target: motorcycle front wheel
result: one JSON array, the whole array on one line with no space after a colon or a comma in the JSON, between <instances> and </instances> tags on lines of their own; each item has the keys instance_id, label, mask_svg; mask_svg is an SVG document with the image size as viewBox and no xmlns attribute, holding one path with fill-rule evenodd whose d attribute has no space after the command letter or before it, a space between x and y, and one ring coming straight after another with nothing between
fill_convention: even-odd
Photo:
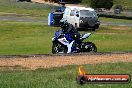
<instances>
[{"instance_id":1,"label":"motorcycle front wheel","mask_svg":"<svg viewBox=\"0 0 132 88\"><path fill-rule=\"evenodd\" d=\"M61 45L61 44L58 43L58 44L53 43L52 48L52 53L55 54L62 54L60 53L64 54L62 53L67 53L67 48L66 47Z\"/></svg>"}]
</instances>

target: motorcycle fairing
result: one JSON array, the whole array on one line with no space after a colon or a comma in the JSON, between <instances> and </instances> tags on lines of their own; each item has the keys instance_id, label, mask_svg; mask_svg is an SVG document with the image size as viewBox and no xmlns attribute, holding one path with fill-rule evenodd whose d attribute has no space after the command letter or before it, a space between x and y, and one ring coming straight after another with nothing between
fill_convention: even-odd
<instances>
[{"instance_id":1,"label":"motorcycle fairing","mask_svg":"<svg viewBox=\"0 0 132 88\"><path fill-rule=\"evenodd\" d=\"M64 37L57 40L64 45L66 45L68 49L67 53L71 53L72 49L72 46L75 41L73 40L72 42L66 41L68 40Z\"/></svg>"}]
</instances>

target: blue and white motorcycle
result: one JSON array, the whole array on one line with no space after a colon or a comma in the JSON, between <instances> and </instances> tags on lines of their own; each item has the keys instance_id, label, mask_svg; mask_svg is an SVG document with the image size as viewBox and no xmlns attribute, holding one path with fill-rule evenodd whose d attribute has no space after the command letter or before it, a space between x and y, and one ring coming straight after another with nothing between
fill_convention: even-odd
<instances>
[{"instance_id":1,"label":"blue and white motorcycle","mask_svg":"<svg viewBox=\"0 0 132 88\"><path fill-rule=\"evenodd\" d=\"M74 39L70 39L72 41L68 41L69 39L67 39L67 35L63 34L62 34L61 30L58 31L56 31L53 38L52 39L52 44L53 42L52 48L52 52L53 54L66 53L74 53L89 52L97 52L97 48L94 43L90 42L83 42L83 40L87 39L91 34L92 33L88 33L81 36L80 39L81 41L79 45Z\"/></svg>"}]
</instances>

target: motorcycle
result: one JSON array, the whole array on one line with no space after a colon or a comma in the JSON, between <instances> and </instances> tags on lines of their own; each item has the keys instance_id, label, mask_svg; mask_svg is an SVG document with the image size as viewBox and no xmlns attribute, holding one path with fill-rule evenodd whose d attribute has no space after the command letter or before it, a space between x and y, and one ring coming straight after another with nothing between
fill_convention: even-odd
<instances>
[{"instance_id":1,"label":"motorcycle","mask_svg":"<svg viewBox=\"0 0 132 88\"><path fill-rule=\"evenodd\" d=\"M97 52L97 48L94 43L90 42L83 42L84 40L88 38L91 34L92 33L89 33L85 34L80 37L81 42L78 44L73 38L72 41L68 41L67 37L66 36L68 35L62 34L61 30L57 30L59 31L56 31L53 38L52 39L52 44L53 42L52 48L52 52L53 54L66 53L74 53L89 52Z\"/></svg>"}]
</instances>

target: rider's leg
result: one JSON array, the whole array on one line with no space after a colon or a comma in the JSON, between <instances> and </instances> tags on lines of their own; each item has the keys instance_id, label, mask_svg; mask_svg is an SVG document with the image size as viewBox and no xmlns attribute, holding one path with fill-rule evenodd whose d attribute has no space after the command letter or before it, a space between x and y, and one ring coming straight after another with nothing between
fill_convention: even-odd
<instances>
[{"instance_id":1,"label":"rider's leg","mask_svg":"<svg viewBox=\"0 0 132 88\"><path fill-rule=\"evenodd\" d=\"M72 52L72 48L74 41L70 42L72 43L67 44L68 51L67 52L67 53L71 53Z\"/></svg>"}]
</instances>

